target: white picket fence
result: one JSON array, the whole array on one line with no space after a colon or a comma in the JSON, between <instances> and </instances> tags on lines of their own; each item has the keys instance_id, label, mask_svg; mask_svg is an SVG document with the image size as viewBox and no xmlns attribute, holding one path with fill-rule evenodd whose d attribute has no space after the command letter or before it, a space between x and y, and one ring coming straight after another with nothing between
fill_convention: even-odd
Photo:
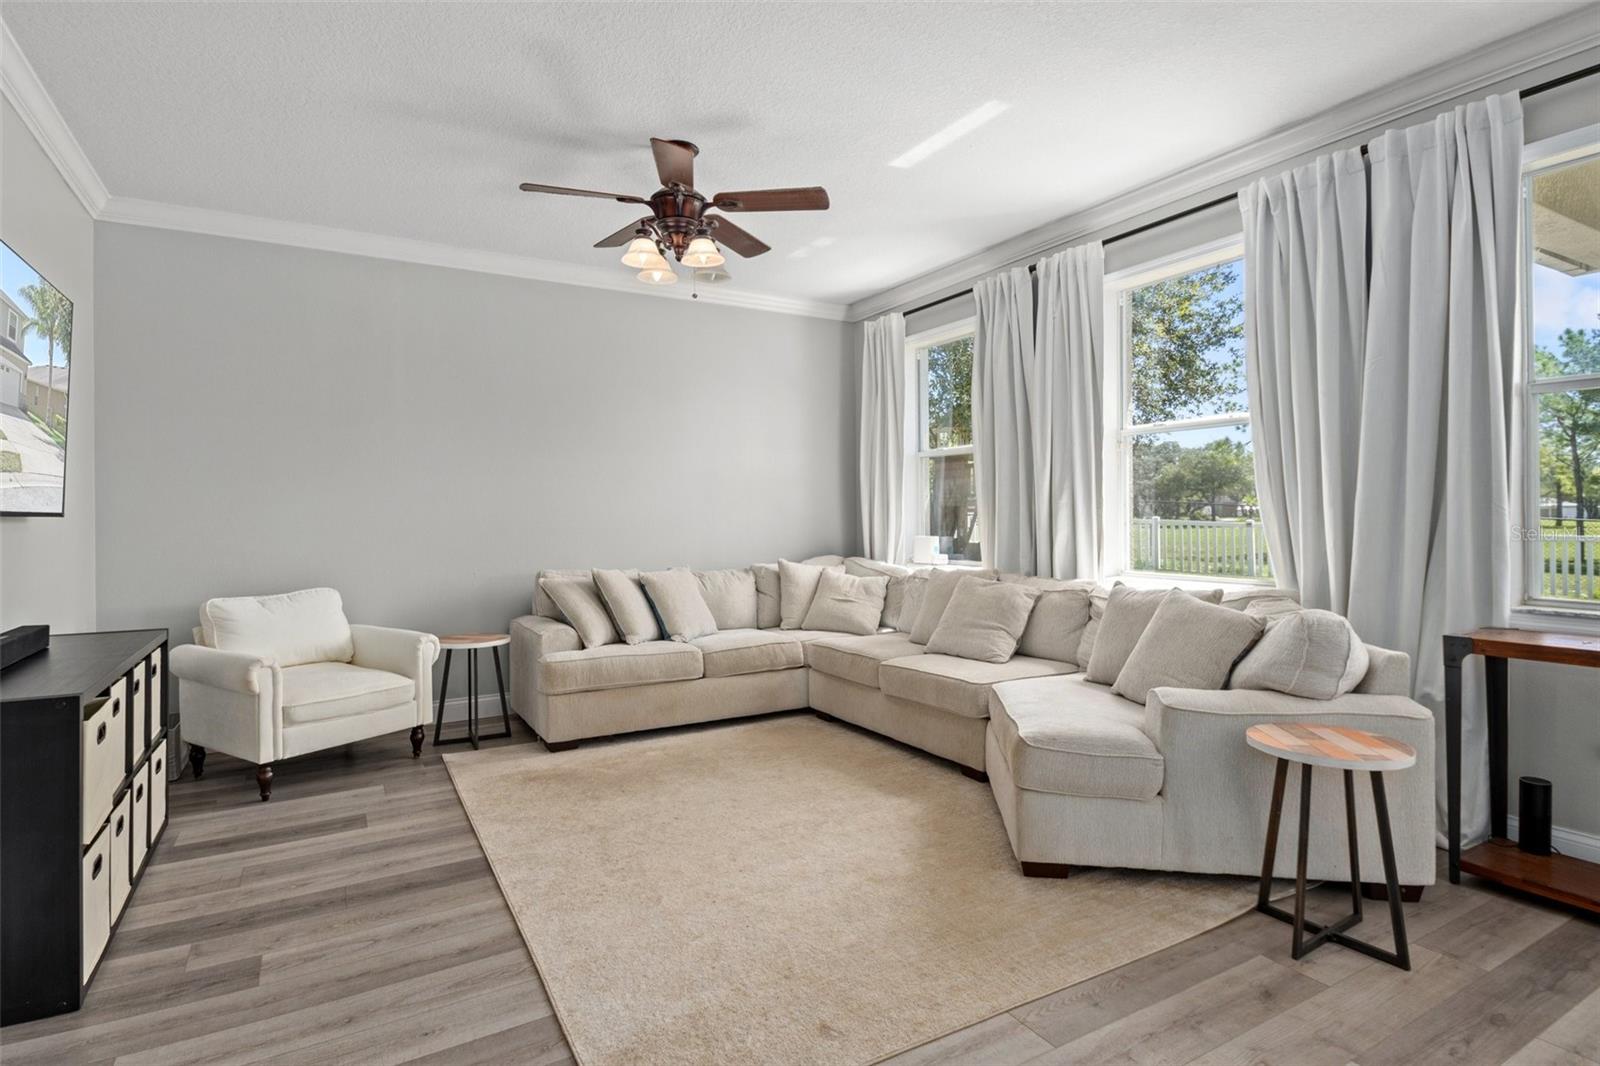
<instances>
[{"instance_id":1,"label":"white picket fence","mask_svg":"<svg viewBox=\"0 0 1600 1066\"><path fill-rule=\"evenodd\" d=\"M1131 520L1131 549L1134 569L1190 574L1266 578L1272 575L1264 528L1256 520L1179 520L1154 517Z\"/></svg>"},{"instance_id":2,"label":"white picket fence","mask_svg":"<svg viewBox=\"0 0 1600 1066\"><path fill-rule=\"evenodd\" d=\"M1600 540L1600 536L1583 536L1555 534L1547 531L1539 539L1544 595L1553 597L1591 600L1600 599Z\"/></svg>"}]
</instances>

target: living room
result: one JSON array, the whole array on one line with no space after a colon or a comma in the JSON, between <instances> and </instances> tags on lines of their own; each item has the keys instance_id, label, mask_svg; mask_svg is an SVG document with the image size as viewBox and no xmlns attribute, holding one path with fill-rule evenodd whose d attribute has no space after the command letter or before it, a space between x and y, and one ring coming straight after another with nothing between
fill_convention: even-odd
<instances>
[{"instance_id":1,"label":"living room","mask_svg":"<svg viewBox=\"0 0 1600 1066\"><path fill-rule=\"evenodd\" d=\"M1600 1063L1600 319L1600 3L60 3L11 0L0 13L0 1052L10 1062L977 1063Z\"/></svg>"}]
</instances>

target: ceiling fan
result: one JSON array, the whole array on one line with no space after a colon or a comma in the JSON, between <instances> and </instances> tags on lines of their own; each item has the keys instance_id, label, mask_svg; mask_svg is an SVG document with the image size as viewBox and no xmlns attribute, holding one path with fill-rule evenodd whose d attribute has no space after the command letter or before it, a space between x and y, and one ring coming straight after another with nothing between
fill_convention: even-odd
<instances>
[{"instance_id":1,"label":"ceiling fan","mask_svg":"<svg viewBox=\"0 0 1600 1066\"><path fill-rule=\"evenodd\" d=\"M648 197L531 183L520 184L522 191L608 199L648 206L652 212L596 243L595 248L629 246L621 262L640 271L638 278L648 284L668 285L679 280L666 256L669 252L681 263L695 269L697 278L724 280L728 275L718 269L725 262L717 243L747 259L768 252L770 247L723 216L709 212L826 210L830 205L827 191L820 186L724 192L708 198L694 188L693 162L700 149L688 141L650 138L661 188Z\"/></svg>"}]
</instances>

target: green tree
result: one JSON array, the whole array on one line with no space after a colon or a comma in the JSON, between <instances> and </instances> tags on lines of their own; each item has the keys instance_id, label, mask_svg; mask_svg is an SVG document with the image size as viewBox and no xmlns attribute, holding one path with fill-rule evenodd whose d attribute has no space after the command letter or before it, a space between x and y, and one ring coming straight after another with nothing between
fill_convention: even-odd
<instances>
[{"instance_id":1,"label":"green tree","mask_svg":"<svg viewBox=\"0 0 1600 1066\"><path fill-rule=\"evenodd\" d=\"M1164 503L1163 516L1203 519L1220 517L1221 505L1226 501L1236 501L1247 507L1253 505L1254 475L1252 454L1242 441L1224 437L1193 448L1179 448L1175 461L1168 463L1155 477L1155 495Z\"/></svg>"},{"instance_id":2,"label":"green tree","mask_svg":"<svg viewBox=\"0 0 1600 1066\"><path fill-rule=\"evenodd\" d=\"M928 448L938 448L968 445L972 443L971 392L974 340L971 335L929 348L927 352L928 404Z\"/></svg>"},{"instance_id":3,"label":"green tree","mask_svg":"<svg viewBox=\"0 0 1600 1066\"><path fill-rule=\"evenodd\" d=\"M19 292L30 308L33 320L30 328L48 341L48 380L49 390L46 397L45 426L55 430L56 416L54 409L56 355L58 348L62 354L64 366L70 367L72 324L72 303L58 290L43 281L37 284L21 286Z\"/></svg>"},{"instance_id":4,"label":"green tree","mask_svg":"<svg viewBox=\"0 0 1600 1066\"><path fill-rule=\"evenodd\" d=\"M1585 520L1598 514L1596 483L1600 476L1600 387L1541 394L1539 400L1540 455L1542 488L1546 494L1556 496L1558 507L1569 488L1576 508L1576 534L1585 536ZM1567 328L1559 335L1560 354L1540 348L1535 349L1535 370L1540 377L1600 372L1600 328L1584 330ZM1550 477L1558 463L1562 470L1560 478Z\"/></svg>"},{"instance_id":5,"label":"green tree","mask_svg":"<svg viewBox=\"0 0 1600 1066\"><path fill-rule=\"evenodd\" d=\"M1221 401L1243 390L1243 322L1241 297L1224 295L1238 281L1238 267L1224 264L1137 288L1132 295L1131 334L1132 368L1130 390L1134 420L1138 423L1154 423L1221 411Z\"/></svg>"}]
</instances>

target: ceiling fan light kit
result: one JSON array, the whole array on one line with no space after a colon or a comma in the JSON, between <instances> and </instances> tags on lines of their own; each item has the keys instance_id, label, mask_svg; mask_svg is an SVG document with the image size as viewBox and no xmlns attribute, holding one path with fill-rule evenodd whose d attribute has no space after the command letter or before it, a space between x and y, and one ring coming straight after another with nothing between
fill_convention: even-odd
<instances>
[{"instance_id":1,"label":"ceiling fan light kit","mask_svg":"<svg viewBox=\"0 0 1600 1066\"><path fill-rule=\"evenodd\" d=\"M700 149L686 140L650 139L661 188L648 197L523 182L522 191L603 199L649 206L653 215L639 219L596 243L595 248L627 247L620 261L629 269L637 269L639 281L653 285L672 285L678 281L672 258L693 270L696 281L720 282L728 279L722 247L748 259L771 250L767 245L721 215L706 213L713 208L723 212L825 210L830 206L827 191L819 186L727 192L708 198L694 188L693 163Z\"/></svg>"}]
</instances>

